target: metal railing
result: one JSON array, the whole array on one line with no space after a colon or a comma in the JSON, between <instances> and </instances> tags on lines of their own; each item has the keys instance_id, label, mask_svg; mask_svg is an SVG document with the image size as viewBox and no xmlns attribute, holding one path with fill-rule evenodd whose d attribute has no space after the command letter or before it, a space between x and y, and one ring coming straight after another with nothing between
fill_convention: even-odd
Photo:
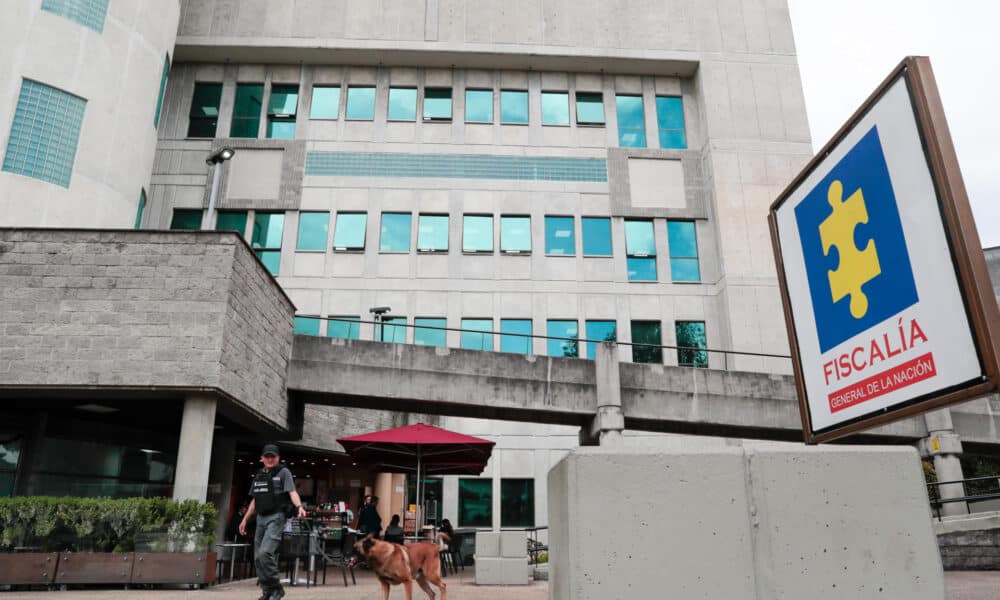
<instances>
[{"instance_id":1,"label":"metal railing","mask_svg":"<svg viewBox=\"0 0 1000 600\"><path fill-rule=\"evenodd\" d=\"M971 512L969 503L1000 498L1000 475L970 478L960 480L940 481L926 484L931 507L935 510L937 518L941 520L941 510L944 504L959 502L965 503L966 512ZM961 495L946 498L942 497L940 487L948 485L961 485Z\"/></svg>"},{"instance_id":2,"label":"metal railing","mask_svg":"<svg viewBox=\"0 0 1000 600\"><path fill-rule=\"evenodd\" d=\"M531 564L538 564L538 555L543 552L548 553L548 545L538 541L538 532L542 530L548 530L548 526L540 526L538 527L526 528L527 538L527 550Z\"/></svg>"}]
</instances>

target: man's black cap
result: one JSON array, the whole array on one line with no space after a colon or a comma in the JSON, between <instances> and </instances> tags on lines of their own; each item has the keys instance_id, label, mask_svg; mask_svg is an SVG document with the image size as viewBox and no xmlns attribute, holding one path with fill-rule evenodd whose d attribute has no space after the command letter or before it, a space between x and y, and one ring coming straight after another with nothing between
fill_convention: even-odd
<instances>
[{"instance_id":1,"label":"man's black cap","mask_svg":"<svg viewBox=\"0 0 1000 600\"><path fill-rule=\"evenodd\" d=\"M261 453L262 456L271 455L280 456L280 452L278 446L274 444L267 444L263 446Z\"/></svg>"}]
</instances>

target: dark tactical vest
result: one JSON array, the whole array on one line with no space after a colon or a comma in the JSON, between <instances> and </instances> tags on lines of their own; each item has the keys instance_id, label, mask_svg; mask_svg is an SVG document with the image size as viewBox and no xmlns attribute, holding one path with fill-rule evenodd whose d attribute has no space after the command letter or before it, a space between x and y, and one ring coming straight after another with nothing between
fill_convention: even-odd
<instances>
[{"instance_id":1,"label":"dark tactical vest","mask_svg":"<svg viewBox=\"0 0 1000 600\"><path fill-rule=\"evenodd\" d=\"M287 512L291 504L289 493L279 491L281 487L280 471L286 467L279 465L272 469L261 469L254 478L251 489L251 494L255 502L255 511L259 514L265 516L280 512Z\"/></svg>"}]
</instances>

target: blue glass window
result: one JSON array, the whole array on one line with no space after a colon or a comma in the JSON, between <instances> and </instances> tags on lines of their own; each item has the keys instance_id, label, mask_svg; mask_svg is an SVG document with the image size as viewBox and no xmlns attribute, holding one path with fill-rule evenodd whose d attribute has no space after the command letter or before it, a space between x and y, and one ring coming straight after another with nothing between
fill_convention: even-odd
<instances>
[{"instance_id":1,"label":"blue glass window","mask_svg":"<svg viewBox=\"0 0 1000 600\"><path fill-rule=\"evenodd\" d=\"M154 117L154 129L158 128L158 124L161 112L163 101L165 96L166 86L168 78L170 66L170 57L168 52L165 58L164 64L162 72L160 85Z\"/></svg>"},{"instance_id":2,"label":"blue glass window","mask_svg":"<svg viewBox=\"0 0 1000 600\"><path fill-rule=\"evenodd\" d=\"M298 85L273 85L268 108L268 126L267 137L275 139L294 139L298 99Z\"/></svg>"},{"instance_id":3,"label":"blue glass window","mask_svg":"<svg viewBox=\"0 0 1000 600\"><path fill-rule=\"evenodd\" d=\"M410 250L411 230L411 213L383 213L380 232L380 252L393 252L408 253Z\"/></svg>"},{"instance_id":4,"label":"blue glass window","mask_svg":"<svg viewBox=\"0 0 1000 600\"><path fill-rule=\"evenodd\" d=\"M646 147L645 126L642 96L617 95L616 102L619 137L619 147Z\"/></svg>"},{"instance_id":5,"label":"blue glass window","mask_svg":"<svg viewBox=\"0 0 1000 600\"><path fill-rule=\"evenodd\" d=\"M526 216L501 216L501 251L505 253L530 253L531 249L531 238L530 217Z\"/></svg>"},{"instance_id":6,"label":"blue glass window","mask_svg":"<svg viewBox=\"0 0 1000 600\"><path fill-rule=\"evenodd\" d=\"M175 209L172 216L172 220L170 226L170 230L200 230L203 213L202 209Z\"/></svg>"},{"instance_id":7,"label":"blue glass window","mask_svg":"<svg viewBox=\"0 0 1000 600\"><path fill-rule=\"evenodd\" d=\"M25 79L22 84L12 124L6 153L2 170L38 179L69 188L86 101L82 98L34 81Z\"/></svg>"},{"instance_id":8,"label":"blue glass window","mask_svg":"<svg viewBox=\"0 0 1000 600\"><path fill-rule=\"evenodd\" d=\"M542 125L569 125L569 96L567 92L542 92Z\"/></svg>"},{"instance_id":9,"label":"blue glass window","mask_svg":"<svg viewBox=\"0 0 1000 600\"><path fill-rule=\"evenodd\" d=\"M657 280L655 259L656 253L655 240L652 220L625 220L625 228L628 281L653 281Z\"/></svg>"},{"instance_id":10,"label":"blue glass window","mask_svg":"<svg viewBox=\"0 0 1000 600\"><path fill-rule=\"evenodd\" d=\"M360 327L360 317L352 316L329 317L327 324L327 335L331 337L347 339L359 339Z\"/></svg>"},{"instance_id":11,"label":"blue glass window","mask_svg":"<svg viewBox=\"0 0 1000 600\"><path fill-rule=\"evenodd\" d=\"M251 245L258 257L272 275L278 275L279 271L284 219L284 213L265 213L259 212L255 214Z\"/></svg>"},{"instance_id":12,"label":"blue glass window","mask_svg":"<svg viewBox=\"0 0 1000 600\"><path fill-rule=\"evenodd\" d=\"M605 122L605 116L602 93L577 92L576 99L577 123L583 125L603 125Z\"/></svg>"},{"instance_id":13,"label":"blue glass window","mask_svg":"<svg viewBox=\"0 0 1000 600\"><path fill-rule=\"evenodd\" d=\"M553 255L575 255L574 217L545 216L546 254Z\"/></svg>"},{"instance_id":14,"label":"blue glass window","mask_svg":"<svg viewBox=\"0 0 1000 600\"><path fill-rule=\"evenodd\" d=\"M531 354L532 342L532 338L527 336L532 335L532 321L529 319L501 319L501 324L500 351L505 352L527 354Z\"/></svg>"},{"instance_id":15,"label":"blue glass window","mask_svg":"<svg viewBox=\"0 0 1000 600\"><path fill-rule=\"evenodd\" d=\"M335 250L340 251L355 251L364 250L365 245L367 213L345 213L337 212L333 245Z\"/></svg>"},{"instance_id":16,"label":"blue glass window","mask_svg":"<svg viewBox=\"0 0 1000 600\"><path fill-rule=\"evenodd\" d=\"M442 318L416 318L414 322L414 344L418 345L437 346L442 347L446 346L446 336L447 332L443 329L432 329L434 328L446 328L446 319Z\"/></svg>"},{"instance_id":17,"label":"blue glass window","mask_svg":"<svg viewBox=\"0 0 1000 600\"><path fill-rule=\"evenodd\" d=\"M596 347L598 342L605 341L617 341L616 322L607 320L587 320L585 337L589 340L596 340L587 342L587 354L586 358L593 359L596 357Z\"/></svg>"},{"instance_id":18,"label":"blue glass window","mask_svg":"<svg viewBox=\"0 0 1000 600\"><path fill-rule=\"evenodd\" d=\"M583 240L583 252L584 256L612 256L611 225L610 218L602 217L583 217L581 221L581 225Z\"/></svg>"},{"instance_id":19,"label":"blue glass window","mask_svg":"<svg viewBox=\"0 0 1000 600\"><path fill-rule=\"evenodd\" d=\"M406 343L406 334L407 330L405 317L385 317L377 328L380 330L377 338L381 341L395 343Z\"/></svg>"},{"instance_id":20,"label":"blue glass window","mask_svg":"<svg viewBox=\"0 0 1000 600\"><path fill-rule=\"evenodd\" d=\"M418 226L418 240L417 247L419 252L443 252L448 250L448 235L449 219L448 215L419 215Z\"/></svg>"},{"instance_id":21,"label":"blue glass window","mask_svg":"<svg viewBox=\"0 0 1000 600\"><path fill-rule=\"evenodd\" d=\"M105 22L108 4L108 0L43 0L41 8L46 11L54 13L101 33Z\"/></svg>"},{"instance_id":22,"label":"blue glass window","mask_svg":"<svg viewBox=\"0 0 1000 600\"><path fill-rule=\"evenodd\" d=\"M527 91L507 90L502 90L500 96L501 124L527 124L529 121L529 110L528 95Z\"/></svg>"},{"instance_id":23,"label":"blue glass window","mask_svg":"<svg viewBox=\"0 0 1000 600\"><path fill-rule=\"evenodd\" d=\"M662 344L661 331L661 325L659 321L631 321L631 335L633 344L648 344L648 346L632 346L632 355L634 363L649 363L662 364L663 360Z\"/></svg>"},{"instance_id":24,"label":"blue glass window","mask_svg":"<svg viewBox=\"0 0 1000 600\"><path fill-rule=\"evenodd\" d=\"M552 338L565 338L563 339L547 339L547 352L549 356L564 357L579 357L579 339L578 322L574 320L549 320L547 323L547 331L546 335Z\"/></svg>"},{"instance_id":25,"label":"blue glass window","mask_svg":"<svg viewBox=\"0 0 1000 600\"><path fill-rule=\"evenodd\" d=\"M426 88L424 97L423 118L426 121L450 121L452 117L452 92L451 88Z\"/></svg>"},{"instance_id":26,"label":"blue glass window","mask_svg":"<svg viewBox=\"0 0 1000 600\"><path fill-rule=\"evenodd\" d=\"M218 120L222 89L222 83L196 83L195 85L189 117L189 124L187 137L211 138L215 137Z\"/></svg>"},{"instance_id":27,"label":"blue glass window","mask_svg":"<svg viewBox=\"0 0 1000 600\"><path fill-rule=\"evenodd\" d=\"M146 194L144 189L141 189L139 201L137 209L137 214L134 229L138 230L141 226L142 218L146 202Z\"/></svg>"},{"instance_id":28,"label":"blue glass window","mask_svg":"<svg viewBox=\"0 0 1000 600\"><path fill-rule=\"evenodd\" d=\"M320 319L317 317L303 316L294 316L294 333L299 334L315 336L319 336L320 323Z\"/></svg>"},{"instance_id":29,"label":"blue glass window","mask_svg":"<svg viewBox=\"0 0 1000 600\"><path fill-rule=\"evenodd\" d=\"M300 212L299 217L298 229L297 250L312 250L325 251L328 237L329 217L329 212Z\"/></svg>"},{"instance_id":30,"label":"blue glass window","mask_svg":"<svg viewBox=\"0 0 1000 600\"><path fill-rule=\"evenodd\" d=\"M467 123L493 123L493 90L487 90L467 89L465 99L465 119Z\"/></svg>"},{"instance_id":31,"label":"blue glass window","mask_svg":"<svg viewBox=\"0 0 1000 600\"><path fill-rule=\"evenodd\" d=\"M216 215L215 231L232 231L237 233L242 236L245 234L248 215L247 211L219 211Z\"/></svg>"},{"instance_id":32,"label":"blue glass window","mask_svg":"<svg viewBox=\"0 0 1000 600\"><path fill-rule=\"evenodd\" d=\"M263 84L254 84L238 83L236 87L232 120L231 124L230 137L239 138L256 138L259 134L259 126L263 104L264 88Z\"/></svg>"},{"instance_id":33,"label":"blue glass window","mask_svg":"<svg viewBox=\"0 0 1000 600\"><path fill-rule=\"evenodd\" d=\"M491 319L462 319L461 324L461 349L493 351L493 336L492 331L493 323Z\"/></svg>"},{"instance_id":34,"label":"blue glass window","mask_svg":"<svg viewBox=\"0 0 1000 600\"><path fill-rule=\"evenodd\" d=\"M336 119L339 117L340 95L341 90L340 86L314 86L313 89L310 110L310 119Z\"/></svg>"},{"instance_id":35,"label":"blue glass window","mask_svg":"<svg viewBox=\"0 0 1000 600\"><path fill-rule=\"evenodd\" d=\"M708 353L704 350L707 346L705 323L701 321L676 321L675 327L678 350L677 359L680 366L708 368Z\"/></svg>"},{"instance_id":36,"label":"blue glass window","mask_svg":"<svg viewBox=\"0 0 1000 600\"><path fill-rule=\"evenodd\" d=\"M691 221L679 221L667 220L671 270L672 281L695 282L700 281L700 275L696 232L695 223Z\"/></svg>"},{"instance_id":37,"label":"blue glass window","mask_svg":"<svg viewBox=\"0 0 1000 600\"><path fill-rule=\"evenodd\" d=\"M493 252L493 217L489 215L463 215L463 252Z\"/></svg>"},{"instance_id":38,"label":"blue glass window","mask_svg":"<svg viewBox=\"0 0 1000 600\"><path fill-rule=\"evenodd\" d=\"M658 96L656 100L657 118L660 147L670 149L686 149L686 141L682 101L681 97L670 97Z\"/></svg>"},{"instance_id":39,"label":"blue glass window","mask_svg":"<svg viewBox=\"0 0 1000 600\"><path fill-rule=\"evenodd\" d=\"M349 120L373 120L375 108L375 86L349 86L347 93L346 111L345 118Z\"/></svg>"},{"instance_id":40,"label":"blue glass window","mask_svg":"<svg viewBox=\"0 0 1000 600\"><path fill-rule=\"evenodd\" d=\"M416 121L417 88L400 88L394 87L389 89L388 106L388 120L393 121Z\"/></svg>"}]
</instances>

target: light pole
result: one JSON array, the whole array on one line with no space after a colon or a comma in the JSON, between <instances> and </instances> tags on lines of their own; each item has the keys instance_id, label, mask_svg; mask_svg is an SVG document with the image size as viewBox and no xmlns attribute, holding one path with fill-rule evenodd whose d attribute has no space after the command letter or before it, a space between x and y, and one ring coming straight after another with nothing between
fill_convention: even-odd
<instances>
[{"instance_id":1,"label":"light pole","mask_svg":"<svg viewBox=\"0 0 1000 600\"><path fill-rule=\"evenodd\" d=\"M213 179L208 210L203 216L201 226L201 230L210 230L214 228L215 220L215 209L218 195L218 191L221 175L221 166L223 162L232 158L235 152L232 148L224 147L205 160L207 164L214 167Z\"/></svg>"},{"instance_id":2,"label":"light pole","mask_svg":"<svg viewBox=\"0 0 1000 600\"><path fill-rule=\"evenodd\" d=\"M383 318L385 314L391 311L391 308L387 306L377 306L369 309L369 312L373 314L374 325L372 341L384 341L381 338L385 337L381 334L381 328L383 325Z\"/></svg>"}]
</instances>

